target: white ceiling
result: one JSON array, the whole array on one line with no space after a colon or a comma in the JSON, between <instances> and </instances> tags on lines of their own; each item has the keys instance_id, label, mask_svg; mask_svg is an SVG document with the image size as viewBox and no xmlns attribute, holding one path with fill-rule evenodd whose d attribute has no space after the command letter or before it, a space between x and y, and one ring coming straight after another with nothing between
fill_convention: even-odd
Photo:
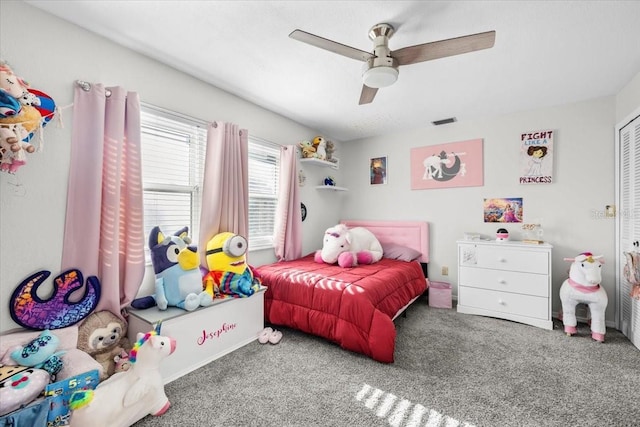
<instances>
[{"instance_id":1,"label":"white ceiling","mask_svg":"<svg viewBox=\"0 0 640 427\"><path fill-rule=\"evenodd\" d=\"M35 0L26 2L194 76L258 105L283 115L341 141L394 132L401 129L431 126L432 121L452 117L461 121L569 103L616 94L640 71L640 1L235 1L179 1ZM391 50L422 43L492 30L496 31L496 45L490 49L401 67L398 81L392 86L380 89L373 104L359 106L362 63L288 38L293 29L300 29L366 51L374 50L368 36L369 27L382 22L391 23L397 29L390 41Z\"/></svg>"}]
</instances>

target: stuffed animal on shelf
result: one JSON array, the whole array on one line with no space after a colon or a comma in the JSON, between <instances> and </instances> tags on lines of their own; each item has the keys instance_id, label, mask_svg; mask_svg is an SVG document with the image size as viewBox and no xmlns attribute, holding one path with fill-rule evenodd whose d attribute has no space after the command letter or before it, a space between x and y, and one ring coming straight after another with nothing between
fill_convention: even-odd
<instances>
[{"instance_id":1,"label":"stuffed animal on shelf","mask_svg":"<svg viewBox=\"0 0 640 427\"><path fill-rule=\"evenodd\" d=\"M326 139L321 136L317 136L313 139L312 143L315 150L315 154L313 157L317 158L321 160L326 160Z\"/></svg>"},{"instance_id":2,"label":"stuffed animal on shelf","mask_svg":"<svg viewBox=\"0 0 640 427\"><path fill-rule=\"evenodd\" d=\"M126 336L127 332L127 323L117 316L108 310L94 312L81 322L78 329L78 338L77 347L91 356L103 366L103 372L100 372L100 379L103 380L116 373L116 362L115 358L127 352L131 347L129 340Z\"/></svg>"},{"instance_id":3,"label":"stuffed animal on shelf","mask_svg":"<svg viewBox=\"0 0 640 427\"><path fill-rule=\"evenodd\" d=\"M359 264L371 264L377 262L382 258L383 252L381 244L371 231L363 227L356 227L349 229L345 224L339 224L329 228L325 232L323 242L323 248L315 253L315 261L319 263L335 264L336 262L343 268L355 266Z\"/></svg>"},{"instance_id":4,"label":"stuffed animal on shelf","mask_svg":"<svg viewBox=\"0 0 640 427\"><path fill-rule=\"evenodd\" d=\"M117 373L99 384L95 390L84 390L75 392L71 395L69 406L72 411L70 426L75 427L93 426L98 427L128 427L148 415L160 416L169 409L170 403L165 393L163 380L160 370L160 365L163 359L175 352L176 346L176 339L160 335L160 323L153 330L145 334L139 333L136 341L130 353L130 367L127 371Z\"/></svg>"},{"instance_id":5,"label":"stuffed animal on shelf","mask_svg":"<svg viewBox=\"0 0 640 427\"><path fill-rule=\"evenodd\" d=\"M208 241L206 248L206 262L208 270L203 279L203 285L206 292L215 298L236 297L247 297L252 295L260 289L261 283L254 269L246 263L247 240L243 237L230 232L223 232L216 235Z\"/></svg>"},{"instance_id":6,"label":"stuffed animal on shelf","mask_svg":"<svg viewBox=\"0 0 640 427\"><path fill-rule=\"evenodd\" d=\"M325 149L326 153L326 161L332 162L333 163L337 163L337 159L332 156L335 152L335 145L333 141L327 140Z\"/></svg>"},{"instance_id":7,"label":"stuffed animal on shelf","mask_svg":"<svg viewBox=\"0 0 640 427\"><path fill-rule=\"evenodd\" d=\"M564 258L564 260L572 262L569 273L569 278L562 283L559 294L562 304L562 313L565 333L569 336L577 333L577 322L575 311L577 303L588 304L591 315L591 324L592 338L599 342L604 342L606 330L605 321L605 312L608 302L607 294L600 284L602 276L601 269L603 263L602 256L594 256L589 251L572 258Z\"/></svg>"},{"instance_id":8,"label":"stuffed animal on shelf","mask_svg":"<svg viewBox=\"0 0 640 427\"><path fill-rule=\"evenodd\" d=\"M18 365L42 369L48 372L51 376L55 376L63 367L63 363L61 357L66 351L55 352L59 346L60 342L59 338L48 330L44 330L40 335L24 346L20 346L11 352L11 357Z\"/></svg>"},{"instance_id":9,"label":"stuffed animal on shelf","mask_svg":"<svg viewBox=\"0 0 640 427\"><path fill-rule=\"evenodd\" d=\"M135 299L131 304L134 308L144 309L157 305L160 310L165 310L171 305L191 312L201 306L210 306L213 301L211 295L203 290L202 277L199 267L199 258L196 246L190 245L191 240L188 236L188 227L184 227L172 236L165 236L157 225L151 231L149 237L149 247L156 279L154 295Z\"/></svg>"},{"instance_id":10,"label":"stuffed animal on shelf","mask_svg":"<svg viewBox=\"0 0 640 427\"><path fill-rule=\"evenodd\" d=\"M303 142L298 143L299 148L300 146L302 158L313 158L315 154L316 150L311 141L307 140L301 141Z\"/></svg>"}]
</instances>

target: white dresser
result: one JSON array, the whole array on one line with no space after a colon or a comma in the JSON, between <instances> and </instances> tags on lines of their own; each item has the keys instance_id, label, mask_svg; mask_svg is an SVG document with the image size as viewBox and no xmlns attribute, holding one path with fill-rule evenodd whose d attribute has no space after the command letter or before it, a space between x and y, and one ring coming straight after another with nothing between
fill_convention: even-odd
<instances>
[{"instance_id":1,"label":"white dresser","mask_svg":"<svg viewBox=\"0 0 640 427\"><path fill-rule=\"evenodd\" d=\"M551 280L552 246L548 244L531 244L514 241L497 242L493 241L477 241L461 240L457 242L458 248L458 298L457 311L461 313L487 316L510 320L546 329L554 329L551 314L552 307Z\"/></svg>"}]
</instances>

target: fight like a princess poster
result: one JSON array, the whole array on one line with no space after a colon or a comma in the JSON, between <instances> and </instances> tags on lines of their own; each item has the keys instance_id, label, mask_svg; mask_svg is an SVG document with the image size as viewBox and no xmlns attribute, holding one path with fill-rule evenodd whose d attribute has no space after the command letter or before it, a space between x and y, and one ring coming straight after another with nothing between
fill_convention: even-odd
<instances>
[{"instance_id":1,"label":"fight like a princess poster","mask_svg":"<svg viewBox=\"0 0 640 427\"><path fill-rule=\"evenodd\" d=\"M520 138L521 142L521 148L520 152L521 162L521 174L519 178L520 184L551 184L553 181L553 142L554 130L544 130L540 131L522 133Z\"/></svg>"}]
</instances>

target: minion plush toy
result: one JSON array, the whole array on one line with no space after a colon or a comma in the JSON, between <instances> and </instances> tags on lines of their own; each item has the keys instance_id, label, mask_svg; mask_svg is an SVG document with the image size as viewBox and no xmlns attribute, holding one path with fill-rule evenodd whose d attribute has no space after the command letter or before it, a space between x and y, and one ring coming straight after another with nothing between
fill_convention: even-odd
<instances>
[{"instance_id":1,"label":"minion plush toy","mask_svg":"<svg viewBox=\"0 0 640 427\"><path fill-rule=\"evenodd\" d=\"M238 297L247 297L252 295L259 289L261 284L252 267L247 264L246 260L247 242L244 237L230 232L221 232L208 241L206 248L206 262L208 271L203 278L203 287L213 298Z\"/></svg>"}]
</instances>

